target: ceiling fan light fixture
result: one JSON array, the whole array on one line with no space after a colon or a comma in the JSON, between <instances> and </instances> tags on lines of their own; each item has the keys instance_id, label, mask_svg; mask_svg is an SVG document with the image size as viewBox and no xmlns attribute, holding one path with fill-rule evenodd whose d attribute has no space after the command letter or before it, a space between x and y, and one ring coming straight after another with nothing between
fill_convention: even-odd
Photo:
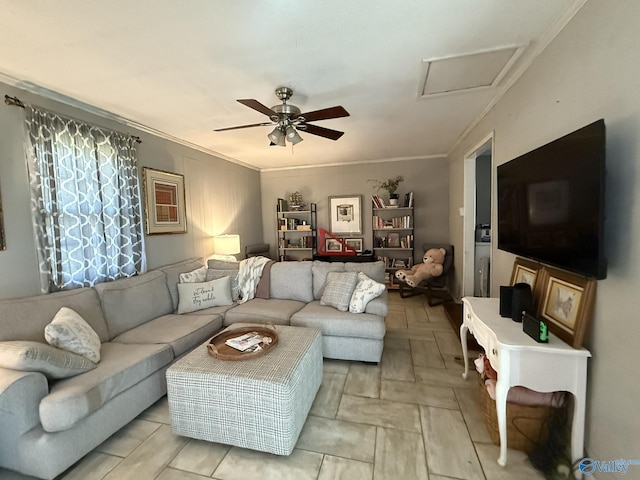
<instances>
[{"instance_id":1,"label":"ceiling fan light fixture","mask_svg":"<svg viewBox=\"0 0 640 480\"><path fill-rule=\"evenodd\" d=\"M272 144L280 146L286 146L285 138L285 134L279 126L277 126L273 131L268 134L268 137Z\"/></svg>"},{"instance_id":2,"label":"ceiling fan light fixture","mask_svg":"<svg viewBox=\"0 0 640 480\"><path fill-rule=\"evenodd\" d=\"M288 125L286 129L286 134L287 140L289 140L294 145L302 141L303 139L292 125Z\"/></svg>"}]
</instances>

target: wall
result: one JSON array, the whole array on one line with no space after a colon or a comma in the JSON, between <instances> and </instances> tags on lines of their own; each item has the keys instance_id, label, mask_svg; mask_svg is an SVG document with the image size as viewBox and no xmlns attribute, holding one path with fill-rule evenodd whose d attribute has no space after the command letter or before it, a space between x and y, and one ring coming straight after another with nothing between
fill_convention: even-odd
<instances>
[{"instance_id":1,"label":"wall","mask_svg":"<svg viewBox=\"0 0 640 480\"><path fill-rule=\"evenodd\" d=\"M404 200L404 194L410 191L414 192L415 220L414 242L416 246L415 259L421 261L422 253L421 245L425 242L441 242L448 243L449 236L448 225L448 192L449 184L447 160L443 157L417 160L361 164L337 167L325 167L270 171L263 171L261 175L263 232L265 241L271 245L271 251L275 259L276 233L275 203L278 197L287 198L292 191L300 190L306 202L316 202L318 211L318 226L329 230L329 225L327 205L329 196L359 194L362 198L364 248L372 249L372 229L371 222L372 208L370 196L375 192L373 181L368 183L368 179L384 180L399 175L405 176L399 187L400 201ZM386 199L387 193L382 190L379 194Z\"/></svg>"},{"instance_id":2,"label":"wall","mask_svg":"<svg viewBox=\"0 0 640 480\"><path fill-rule=\"evenodd\" d=\"M137 148L140 175L144 166L184 174L185 178L188 233L179 235L146 236L146 248L148 269L193 256L209 256L213 251L212 235L223 233L240 233L242 245L262 242L262 219L259 212L261 199L259 172L212 156L184 146L68 106L0 83L0 91L11 96L16 96L25 102L92 123L139 136L143 142ZM29 189L23 142L24 110L3 104L0 108L0 190L2 197L7 249L0 252L0 298L9 298L40 293L29 202Z\"/></svg>"},{"instance_id":3,"label":"wall","mask_svg":"<svg viewBox=\"0 0 640 480\"><path fill-rule=\"evenodd\" d=\"M634 413L640 393L637 371L637 339L640 335L640 324L637 320L640 302L637 292L640 281L640 205L637 193L640 189L640 66L636 48L640 41L640 3L590 0L491 111L450 155L450 229L453 243L458 247L462 245L462 219L455 214L463 202L463 158L491 132L495 131L494 165L496 166L600 118L604 118L607 126L606 231L605 248L609 263L608 278L598 282L595 312L586 346L594 357L589 361L586 445L587 453L595 459L637 458L640 450L640 416ZM493 248L492 296L498 296L499 286L509 282L514 256ZM461 259L459 255L456 261L458 284L461 276Z\"/></svg>"}]
</instances>

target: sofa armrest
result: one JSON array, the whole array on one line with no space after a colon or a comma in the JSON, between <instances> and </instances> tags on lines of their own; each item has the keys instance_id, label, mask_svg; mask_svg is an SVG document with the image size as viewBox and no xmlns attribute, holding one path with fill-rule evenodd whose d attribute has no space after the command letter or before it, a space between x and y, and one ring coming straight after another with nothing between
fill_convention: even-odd
<instances>
[{"instance_id":1,"label":"sofa armrest","mask_svg":"<svg viewBox=\"0 0 640 480\"><path fill-rule=\"evenodd\" d=\"M386 289L381 293L381 295L375 298L368 302L365 308L365 313L374 314L379 316L384 317L388 314L388 293Z\"/></svg>"},{"instance_id":2,"label":"sofa armrest","mask_svg":"<svg viewBox=\"0 0 640 480\"><path fill-rule=\"evenodd\" d=\"M0 433L0 451L7 455L17 443L16 439L24 433L39 425L40 425L39 406L41 399L49 393L47 378L41 372L26 372L0 368Z\"/></svg>"}]
</instances>

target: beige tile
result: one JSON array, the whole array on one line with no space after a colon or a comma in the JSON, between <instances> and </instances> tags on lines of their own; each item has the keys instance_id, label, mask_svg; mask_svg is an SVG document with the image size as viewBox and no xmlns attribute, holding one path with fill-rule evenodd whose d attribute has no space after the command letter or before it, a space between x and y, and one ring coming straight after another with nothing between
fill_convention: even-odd
<instances>
[{"instance_id":1,"label":"beige tile","mask_svg":"<svg viewBox=\"0 0 640 480\"><path fill-rule=\"evenodd\" d=\"M487 479L494 480L542 480L545 478L543 474L535 469L528 460L527 455L523 452L511 449L508 449L507 460L507 465L503 468L496 462L499 455L499 447L494 445L476 443L475 446Z\"/></svg>"},{"instance_id":2,"label":"beige tile","mask_svg":"<svg viewBox=\"0 0 640 480\"><path fill-rule=\"evenodd\" d=\"M322 382L318 392L310 410L309 414L329 418L335 418L337 412L347 375L328 372L324 372Z\"/></svg>"},{"instance_id":3,"label":"beige tile","mask_svg":"<svg viewBox=\"0 0 640 480\"><path fill-rule=\"evenodd\" d=\"M381 361L381 377L384 379L393 379L409 381L415 381L415 379L410 351L402 350L384 350Z\"/></svg>"},{"instance_id":4,"label":"beige tile","mask_svg":"<svg viewBox=\"0 0 640 480\"><path fill-rule=\"evenodd\" d=\"M410 349L409 340L405 338L396 338L385 336L384 343L384 350L389 349L408 350Z\"/></svg>"},{"instance_id":5,"label":"beige tile","mask_svg":"<svg viewBox=\"0 0 640 480\"><path fill-rule=\"evenodd\" d=\"M428 326L429 320L425 309L420 306L415 307L409 307L405 309L406 315L407 326L409 329L420 328L427 328Z\"/></svg>"},{"instance_id":6,"label":"beige tile","mask_svg":"<svg viewBox=\"0 0 640 480\"><path fill-rule=\"evenodd\" d=\"M387 328L392 329L406 329L407 327L406 317L404 309L395 309L389 308L389 312L385 318L385 324Z\"/></svg>"},{"instance_id":7,"label":"beige tile","mask_svg":"<svg viewBox=\"0 0 640 480\"><path fill-rule=\"evenodd\" d=\"M437 368L444 368L445 366L437 344L431 341L415 340L411 339L410 343L413 365L417 366Z\"/></svg>"},{"instance_id":8,"label":"beige tile","mask_svg":"<svg viewBox=\"0 0 640 480\"><path fill-rule=\"evenodd\" d=\"M155 478L169 463L184 446L189 439L177 436L172 434L169 425L163 425L157 430L113 470L105 477L105 480L140 480L144 478Z\"/></svg>"},{"instance_id":9,"label":"beige tile","mask_svg":"<svg viewBox=\"0 0 640 480\"><path fill-rule=\"evenodd\" d=\"M94 451L85 456L83 459L61 478L61 480L99 480L103 478L117 466L123 460L118 457L97 452ZM5 479L5 478L0 470L0 478ZM30 477L22 477L25 478L32 478Z\"/></svg>"},{"instance_id":10,"label":"beige tile","mask_svg":"<svg viewBox=\"0 0 640 480\"><path fill-rule=\"evenodd\" d=\"M428 474L423 439L419 433L410 433L392 429L378 428L376 440L376 449L374 475L376 480L428 480Z\"/></svg>"},{"instance_id":11,"label":"beige tile","mask_svg":"<svg viewBox=\"0 0 640 480\"><path fill-rule=\"evenodd\" d=\"M382 380L380 399L396 402L427 405L432 406L453 409L457 409L458 406L453 389L449 387L443 387L414 382L409 382L386 380Z\"/></svg>"},{"instance_id":12,"label":"beige tile","mask_svg":"<svg viewBox=\"0 0 640 480\"><path fill-rule=\"evenodd\" d=\"M138 416L139 419L166 424L170 424L170 417L167 397L166 395L155 403Z\"/></svg>"},{"instance_id":13,"label":"beige tile","mask_svg":"<svg viewBox=\"0 0 640 480\"><path fill-rule=\"evenodd\" d=\"M429 471L433 473L468 480L484 480L484 475L461 413L457 411L438 408L421 406L420 411L422 423L422 427L429 465Z\"/></svg>"},{"instance_id":14,"label":"beige tile","mask_svg":"<svg viewBox=\"0 0 640 480\"><path fill-rule=\"evenodd\" d=\"M96 451L121 457L126 457L155 431L161 426L161 424L144 420L135 419L113 435L107 440L97 447Z\"/></svg>"},{"instance_id":15,"label":"beige tile","mask_svg":"<svg viewBox=\"0 0 640 480\"><path fill-rule=\"evenodd\" d=\"M457 371L461 373L464 371L464 362L462 352L455 355L451 354L443 354L442 357L444 361L445 367L450 370ZM473 366L470 358L470 371L475 371L475 366Z\"/></svg>"},{"instance_id":16,"label":"beige tile","mask_svg":"<svg viewBox=\"0 0 640 480\"><path fill-rule=\"evenodd\" d=\"M209 442L201 440L190 439L183 449L179 452L169 465L172 468L206 476L210 476L218 466L231 447L227 445Z\"/></svg>"},{"instance_id":17,"label":"beige tile","mask_svg":"<svg viewBox=\"0 0 640 480\"><path fill-rule=\"evenodd\" d=\"M479 392L475 389L454 389L458 402L472 440L476 442L491 443L491 439L486 428L483 411L480 407L479 398Z\"/></svg>"},{"instance_id":18,"label":"beige tile","mask_svg":"<svg viewBox=\"0 0 640 480\"><path fill-rule=\"evenodd\" d=\"M368 462L373 462L375 443L376 428L373 426L309 416L300 435L296 448Z\"/></svg>"},{"instance_id":19,"label":"beige tile","mask_svg":"<svg viewBox=\"0 0 640 480\"><path fill-rule=\"evenodd\" d=\"M453 369L439 369L416 366L414 369L416 380L423 383L460 388L468 388L473 389L477 387L477 383L470 378L466 381L462 377L463 370L457 371Z\"/></svg>"},{"instance_id":20,"label":"beige tile","mask_svg":"<svg viewBox=\"0 0 640 480\"><path fill-rule=\"evenodd\" d=\"M438 332L440 331L434 333L439 349L442 354L461 355L462 349L460 341L455 333L451 329L447 332Z\"/></svg>"},{"instance_id":21,"label":"beige tile","mask_svg":"<svg viewBox=\"0 0 640 480\"><path fill-rule=\"evenodd\" d=\"M322 464L318 480L372 480L373 476L373 464L337 457L326 455Z\"/></svg>"},{"instance_id":22,"label":"beige tile","mask_svg":"<svg viewBox=\"0 0 640 480\"><path fill-rule=\"evenodd\" d=\"M415 432L421 432L418 406L414 405L397 403L382 400L346 395L343 395L337 417L338 419L353 422L379 426Z\"/></svg>"},{"instance_id":23,"label":"beige tile","mask_svg":"<svg viewBox=\"0 0 640 480\"><path fill-rule=\"evenodd\" d=\"M170 468L165 468L162 472L155 480L206 480L211 478L207 476L203 476L188 472L174 469Z\"/></svg>"},{"instance_id":24,"label":"beige tile","mask_svg":"<svg viewBox=\"0 0 640 480\"><path fill-rule=\"evenodd\" d=\"M323 361L323 372L328 373L337 373L346 375L349 370L351 362L342 360L333 359L329 359L325 358Z\"/></svg>"},{"instance_id":25,"label":"beige tile","mask_svg":"<svg viewBox=\"0 0 640 480\"><path fill-rule=\"evenodd\" d=\"M385 336L385 338L398 338L431 341L435 342L433 327L428 329L413 330L399 329L387 329Z\"/></svg>"},{"instance_id":26,"label":"beige tile","mask_svg":"<svg viewBox=\"0 0 640 480\"><path fill-rule=\"evenodd\" d=\"M323 458L322 454L295 449L290 456L279 456L251 450L233 447L226 456L214 473L213 477L220 480L246 480L250 479L271 480L317 480Z\"/></svg>"},{"instance_id":27,"label":"beige tile","mask_svg":"<svg viewBox=\"0 0 640 480\"><path fill-rule=\"evenodd\" d=\"M381 368L377 365L370 365L359 363L353 363L349 370L344 388L344 393L372 398L379 398L380 392L380 384Z\"/></svg>"}]
</instances>

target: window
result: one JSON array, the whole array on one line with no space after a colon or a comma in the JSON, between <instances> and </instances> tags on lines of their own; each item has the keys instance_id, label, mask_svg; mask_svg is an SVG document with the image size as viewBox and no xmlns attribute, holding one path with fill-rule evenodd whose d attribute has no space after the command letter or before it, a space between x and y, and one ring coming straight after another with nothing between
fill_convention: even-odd
<instances>
[{"instance_id":1,"label":"window","mask_svg":"<svg viewBox=\"0 0 640 480\"><path fill-rule=\"evenodd\" d=\"M139 184L137 171L134 138L49 112L27 106L27 160L30 178L32 211L37 244L42 292L93 285L100 282L130 276L143 271L145 262Z\"/></svg>"}]
</instances>

